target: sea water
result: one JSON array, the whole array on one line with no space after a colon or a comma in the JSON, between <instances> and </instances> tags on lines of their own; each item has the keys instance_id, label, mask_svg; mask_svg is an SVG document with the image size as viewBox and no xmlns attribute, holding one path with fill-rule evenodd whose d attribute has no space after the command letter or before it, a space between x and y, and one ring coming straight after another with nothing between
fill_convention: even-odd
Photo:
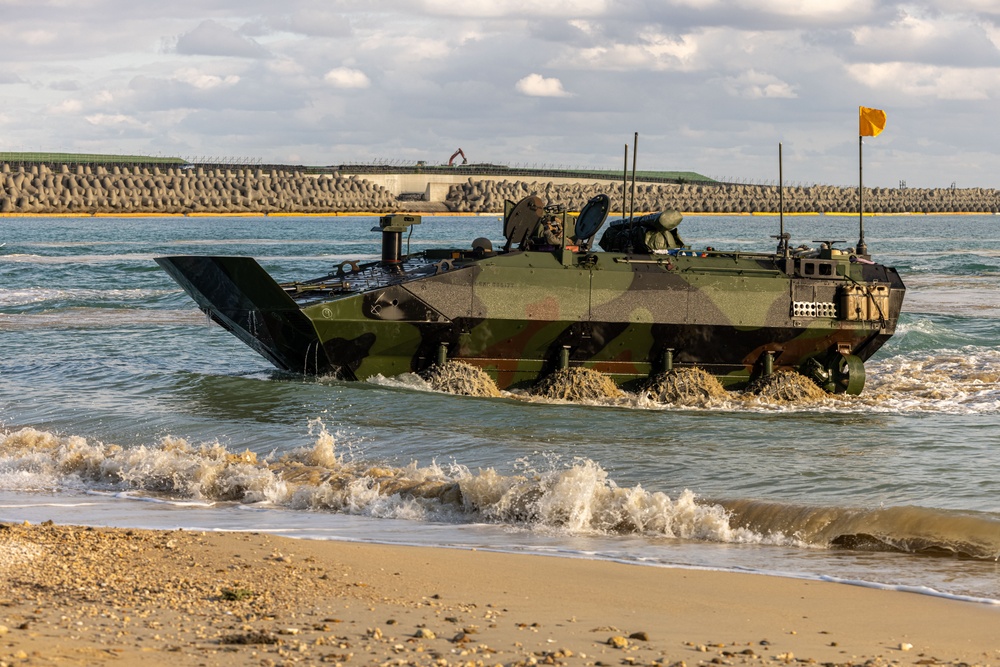
<instances>
[{"instance_id":1,"label":"sea water","mask_svg":"<svg viewBox=\"0 0 1000 667\"><path fill-rule=\"evenodd\" d=\"M898 268L908 289L896 336L866 364L868 380L864 394L792 402L715 398L696 405L663 405L635 395L583 404L513 394L480 399L439 393L413 374L354 383L282 373L203 315L152 258L178 254L251 255L281 281L321 275L343 260L375 259L381 243L372 217L188 218L4 218L0 252L0 520L134 527L266 531L295 537L476 548L846 581L990 601L1000 601L1000 219L993 216L920 216L866 217L866 242L876 260ZM689 216L679 230L692 247L771 251L779 225L775 217ZM433 246L465 247L479 235L503 242L498 217L427 217L407 242L410 252ZM858 240L857 218L836 216L788 216L784 221L794 244Z\"/></svg>"}]
</instances>

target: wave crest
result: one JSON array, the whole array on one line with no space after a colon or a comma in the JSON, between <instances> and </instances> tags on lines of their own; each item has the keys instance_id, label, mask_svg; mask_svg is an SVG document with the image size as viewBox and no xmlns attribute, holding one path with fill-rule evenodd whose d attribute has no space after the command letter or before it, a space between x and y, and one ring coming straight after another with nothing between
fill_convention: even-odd
<instances>
[{"instance_id":1,"label":"wave crest","mask_svg":"<svg viewBox=\"0 0 1000 667\"><path fill-rule=\"evenodd\" d=\"M633 535L721 542L942 554L994 560L1000 557L1000 523L997 518L916 507L893 507L873 509L801 506L758 500L711 502L686 489L674 497L638 486L620 487L598 463L584 458L565 462L550 456L539 471L528 461L519 461L520 474L504 474L492 468L473 471L460 463L394 466L364 460L317 420L312 423L313 445L262 461L253 451L233 452L220 443L194 445L181 438L166 437L156 444L125 448L28 428L0 434L0 485L11 490L59 489L137 494L178 501L194 500L248 504L263 503L292 510L329 511L373 517L465 523L484 522L573 535Z\"/></svg>"}]
</instances>

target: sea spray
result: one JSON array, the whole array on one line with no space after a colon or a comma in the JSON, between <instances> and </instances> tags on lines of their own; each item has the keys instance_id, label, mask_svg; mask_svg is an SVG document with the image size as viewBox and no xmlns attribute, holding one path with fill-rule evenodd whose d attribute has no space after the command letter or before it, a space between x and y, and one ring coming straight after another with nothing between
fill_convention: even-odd
<instances>
[{"instance_id":1,"label":"sea spray","mask_svg":"<svg viewBox=\"0 0 1000 667\"><path fill-rule=\"evenodd\" d=\"M993 412L1000 408L1000 351L970 346L957 349L943 349L930 354L920 352L897 355L870 365L869 388L860 398L869 400L874 395L873 404L888 401L914 409L955 412Z\"/></svg>"},{"instance_id":2,"label":"sea spray","mask_svg":"<svg viewBox=\"0 0 1000 667\"><path fill-rule=\"evenodd\" d=\"M686 490L673 501L666 493L645 491L640 485L624 489L609 479L606 471L593 461L577 460L570 467L516 477L507 477L490 470L460 480L464 503L494 523L527 524L548 529L557 529L574 534L638 534L688 538L723 542L755 541L750 531L730 528L726 511L718 505L698 503L694 493Z\"/></svg>"},{"instance_id":3,"label":"sea spray","mask_svg":"<svg viewBox=\"0 0 1000 667\"><path fill-rule=\"evenodd\" d=\"M637 533L725 541L753 541L749 532L729 529L727 512L717 505L699 503L689 490L674 500L660 492L651 493L639 486L621 489L596 462L582 459L541 471L531 470L519 475L504 475L491 468L474 472L458 463L393 467L360 460L348 460L337 454L334 438L320 425L313 448L299 448L273 460L261 460L250 451L234 454L218 443L195 446L180 438L165 437L156 445L125 448L29 429L5 433L0 440L0 468L28 466L45 473L48 487L137 493L169 499L196 499L216 502L263 503L296 509L334 511L368 516L465 522L487 521L530 528L556 529L573 534Z\"/></svg>"},{"instance_id":4,"label":"sea spray","mask_svg":"<svg viewBox=\"0 0 1000 667\"><path fill-rule=\"evenodd\" d=\"M716 378L700 368L678 368L657 375L643 388L643 392L651 401L686 406L706 406L732 397Z\"/></svg>"},{"instance_id":5,"label":"sea spray","mask_svg":"<svg viewBox=\"0 0 1000 667\"><path fill-rule=\"evenodd\" d=\"M490 376L480 368L464 362L450 360L442 364L434 364L420 376L435 390L460 395L484 397L498 397L502 394Z\"/></svg>"},{"instance_id":6,"label":"sea spray","mask_svg":"<svg viewBox=\"0 0 1000 667\"><path fill-rule=\"evenodd\" d=\"M726 390L714 376L699 368L685 367L655 376L635 394L613 390L611 379L598 373L586 374L597 380L601 388L581 391L572 387L584 374L562 383L558 372L549 377L555 391L501 392L501 396L512 400L578 402L591 405L644 410L658 410L674 408L695 408L719 411L827 411L848 412L988 414L1000 411L1000 352L972 347L960 350L942 350L940 355L912 353L872 360L866 364L867 382L865 392L859 396L826 393L806 377L785 369L776 370L770 380L760 379L742 392ZM368 379L371 384L417 391L435 391L434 387L418 375L409 373L389 378L378 376Z\"/></svg>"},{"instance_id":7,"label":"sea spray","mask_svg":"<svg viewBox=\"0 0 1000 667\"><path fill-rule=\"evenodd\" d=\"M604 401L622 398L626 395L614 382L611 378L604 374L592 369L581 367L575 367L557 370L541 379L531 390L531 394L549 399L585 402Z\"/></svg>"},{"instance_id":8,"label":"sea spray","mask_svg":"<svg viewBox=\"0 0 1000 667\"><path fill-rule=\"evenodd\" d=\"M793 370L780 369L768 376L758 378L748 386L743 395L745 398L776 402L800 403L821 401L833 396L821 388L812 380Z\"/></svg>"},{"instance_id":9,"label":"sea spray","mask_svg":"<svg viewBox=\"0 0 1000 667\"><path fill-rule=\"evenodd\" d=\"M53 433L28 427L9 432L5 431L0 436L0 469L4 470L6 479L19 473L39 489L90 484L113 484L121 480L106 468L108 460L121 454L122 448L115 445L92 444L81 436L59 436ZM19 486L23 490L33 490L32 485Z\"/></svg>"},{"instance_id":10,"label":"sea spray","mask_svg":"<svg viewBox=\"0 0 1000 667\"><path fill-rule=\"evenodd\" d=\"M861 508L805 506L758 500L707 500L686 489L674 496L635 485L621 488L600 464L582 457L563 462L558 456L543 456L537 469L525 458L517 474L504 474L493 468L471 470L460 463L394 466L338 453L338 439L317 422L314 444L265 461L250 451L235 453L218 443L194 445L180 438L164 437L158 444L124 448L28 428L0 432L0 474L5 488L23 491L55 489L120 493L174 501L198 500L213 503L255 504L311 511L327 511L372 517L455 523L487 522L524 529L571 535L637 535L728 543L765 544L830 549L893 551L994 560L1000 557L1000 524L994 516L918 507ZM29 483L17 484L18 475Z\"/></svg>"}]
</instances>

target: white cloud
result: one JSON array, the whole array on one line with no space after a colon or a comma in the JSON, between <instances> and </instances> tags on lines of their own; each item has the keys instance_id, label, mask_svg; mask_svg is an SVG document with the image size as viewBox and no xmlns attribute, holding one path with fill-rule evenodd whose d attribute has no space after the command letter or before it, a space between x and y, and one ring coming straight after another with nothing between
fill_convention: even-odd
<instances>
[{"instance_id":1,"label":"white cloud","mask_svg":"<svg viewBox=\"0 0 1000 667\"><path fill-rule=\"evenodd\" d=\"M177 53L188 55L226 56L253 58L262 58L268 55L267 50L254 40L239 34L235 31L220 24L213 20L204 20L195 28L189 32L182 34L177 40L176 49Z\"/></svg>"},{"instance_id":2,"label":"white cloud","mask_svg":"<svg viewBox=\"0 0 1000 667\"><path fill-rule=\"evenodd\" d=\"M1000 67L976 69L966 69L899 62L873 63L853 65L848 68L849 73L859 82L883 95L898 94L909 97L936 100L988 100L1000 96Z\"/></svg>"},{"instance_id":3,"label":"white cloud","mask_svg":"<svg viewBox=\"0 0 1000 667\"><path fill-rule=\"evenodd\" d=\"M814 20L820 20L831 17L848 16L859 18L867 16L874 8L874 0L741 0L738 4L745 8L770 13L781 16L796 17Z\"/></svg>"},{"instance_id":4,"label":"white cloud","mask_svg":"<svg viewBox=\"0 0 1000 667\"><path fill-rule=\"evenodd\" d=\"M999 10L995 0L949 0L945 6L950 13L991 13L996 15Z\"/></svg>"},{"instance_id":5,"label":"white cloud","mask_svg":"<svg viewBox=\"0 0 1000 667\"><path fill-rule=\"evenodd\" d=\"M350 35L351 31L350 21L344 15L310 6L290 14L282 15L271 19L270 24L272 28L311 36L346 37Z\"/></svg>"},{"instance_id":6,"label":"white cloud","mask_svg":"<svg viewBox=\"0 0 1000 667\"><path fill-rule=\"evenodd\" d=\"M556 78L548 78L536 73L532 73L518 81L515 85L516 90L527 96L536 97L568 97L570 94L564 90L561 81Z\"/></svg>"},{"instance_id":7,"label":"white cloud","mask_svg":"<svg viewBox=\"0 0 1000 667\"><path fill-rule=\"evenodd\" d=\"M329 70L324 76L324 80L336 88L347 89L355 89L368 88L371 83L369 77L359 70L346 67L339 67Z\"/></svg>"},{"instance_id":8,"label":"white cloud","mask_svg":"<svg viewBox=\"0 0 1000 667\"><path fill-rule=\"evenodd\" d=\"M453 53L448 41L438 36L431 36L427 37L412 35L403 35L385 39L385 45L395 52L395 60L403 62L412 62L416 60L430 60L444 58Z\"/></svg>"},{"instance_id":9,"label":"white cloud","mask_svg":"<svg viewBox=\"0 0 1000 667\"><path fill-rule=\"evenodd\" d=\"M51 107L50 112L56 115L69 115L76 114L83 109L83 105L79 100L70 98L63 101Z\"/></svg>"},{"instance_id":10,"label":"white cloud","mask_svg":"<svg viewBox=\"0 0 1000 667\"><path fill-rule=\"evenodd\" d=\"M722 6L722 0L673 0L673 5L703 11L717 8Z\"/></svg>"},{"instance_id":11,"label":"white cloud","mask_svg":"<svg viewBox=\"0 0 1000 667\"><path fill-rule=\"evenodd\" d=\"M10 84L23 83L24 81L17 73L9 71L0 70L0 84Z\"/></svg>"},{"instance_id":12,"label":"white cloud","mask_svg":"<svg viewBox=\"0 0 1000 667\"><path fill-rule=\"evenodd\" d=\"M73 80L62 80L60 81L53 81L48 86L49 89L65 92L74 92L80 90L80 82Z\"/></svg>"},{"instance_id":13,"label":"white cloud","mask_svg":"<svg viewBox=\"0 0 1000 667\"><path fill-rule=\"evenodd\" d=\"M42 46L54 43L58 37L57 33L50 30L29 30L18 35L16 39L29 46Z\"/></svg>"},{"instance_id":14,"label":"white cloud","mask_svg":"<svg viewBox=\"0 0 1000 667\"><path fill-rule=\"evenodd\" d=\"M240 80L240 76L232 74L223 76L203 72L197 69L191 68L185 68L177 71L171 78L176 81L187 84L201 90L207 90L220 87L236 85Z\"/></svg>"},{"instance_id":15,"label":"white cloud","mask_svg":"<svg viewBox=\"0 0 1000 667\"><path fill-rule=\"evenodd\" d=\"M752 99L771 98L795 98L797 95L794 87L772 75L754 70L749 70L732 77L726 77L723 84L727 91L733 96Z\"/></svg>"},{"instance_id":16,"label":"white cloud","mask_svg":"<svg viewBox=\"0 0 1000 667\"><path fill-rule=\"evenodd\" d=\"M606 14L610 3L606 0L478 0L457 3L453 0L422 0L421 4L428 12L438 15L465 17L487 17L491 18L504 17L524 18L537 17L562 17L601 16Z\"/></svg>"},{"instance_id":17,"label":"white cloud","mask_svg":"<svg viewBox=\"0 0 1000 667\"><path fill-rule=\"evenodd\" d=\"M296 75L303 74L306 70L301 64L294 60L289 58L280 58L282 59L272 60L267 63L267 69L277 74L284 76Z\"/></svg>"},{"instance_id":18,"label":"white cloud","mask_svg":"<svg viewBox=\"0 0 1000 667\"><path fill-rule=\"evenodd\" d=\"M589 36L598 35L599 33L598 27L594 22L585 20L574 19L567 22L568 24Z\"/></svg>"},{"instance_id":19,"label":"white cloud","mask_svg":"<svg viewBox=\"0 0 1000 667\"><path fill-rule=\"evenodd\" d=\"M930 14L910 8L900 10L895 18L882 24L857 26L852 32L855 43L858 47L863 60L878 61L908 61L929 64L981 67L985 65L1000 64L1000 45L995 24L989 21L977 21L966 15L950 14Z\"/></svg>"},{"instance_id":20,"label":"white cloud","mask_svg":"<svg viewBox=\"0 0 1000 667\"><path fill-rule=\"evenodd\" d=\"M985 34L989 40L996 49L1000 50L1000 25L993 23L983 24L982 26Z\"/></svg>"},{"instance_id":21,"label":"white cloud","mask_svg":"<svg viewBox=\"0 0 1000 667\"><path fill-rule=\"evenodd\" d=\"M853 167L851 146L842 139L856 102L885 108L893 120L885 139L900 163L884 171L905 173L910 184L940 185L938 164L951 164L948 181L988 185L1000 168L1000 137L980 130L991 125L1000 91L1000 11L995 0L663 0L652 2L609 0L403 0L323 2L319 0L141 3L131 1L1 0L0 40L11 46L0 54L0 88L4 95L4 133L22 145L60 148L113 146L124 153L167 150L252 156L276 162L293 155L304 164L329 164L358 159L428 158L461 145L479 160L505 164L537 162L617 167L623 125L645 134L647 166L750 179L770 171L773 141L784 138L789 160L803 154L796 180L840 183ZM958 113L963 121L944 137L938 131ZM562 98L561 104L537 104L537 97Z\"/></svg>"},{"instance_id":22,"label":"white cloud","mask_svg":"<svg viewBox=\"0 0 1000 667\"><path fill-rule=\"evenodd\" d=\"M637 35L629 42L585 48L560 58L557 63L566 66L576 62L578 67L608 70L629 70L640 69L644 70L691 69L694 58L698 52L698 41L692 36L671 37L652 32Z\"/></svg>"},{"instance_id":23,"label":"white cloud","mask_svg":"<svg viewBox=\"0 0 1000 667\"><path fill-rule=\"evenodd\" d=\"M108 127L134 127L136 128L144 126L137 120L129 116L122 114L94 114L86 116L86 121L92 125Z\"/></svg>"}]
</instances>

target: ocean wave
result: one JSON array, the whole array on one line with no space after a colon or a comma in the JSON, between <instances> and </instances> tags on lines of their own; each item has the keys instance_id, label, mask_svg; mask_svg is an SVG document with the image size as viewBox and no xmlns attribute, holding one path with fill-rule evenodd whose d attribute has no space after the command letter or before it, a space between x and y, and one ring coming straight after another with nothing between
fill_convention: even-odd
<instances>
[{"instance_id":1,"label":"ocean wave","mask_svg":"<svg viewBox=\"0 0 1000 667\"><path fill-rule=\"evenodd\" d=\"M967 332L968 320L959 315L929 314L908 314L898 325L894 336L890 343L893 348L904 351L921 350L932 356L937 350L980 342L979 331ZM988 342L993 343L992 338Z\"/></svg>"},{"instance_id":2,"label":"ocean wave","mask_svg":"<svg viewBox=\"0 0 1000 667\"><path fill-rule=\"evenodd\" d=\"M730 512L733 523L746 529L763 534L776 533L793 536L808 545L864 551L899 552L927 555L943 555L995 561L1000 559L1000 519L994 516L945 511L914 506L867 508L814 507L751 500L740 500L720 503Z\"/></svg>"},{"instance_id":3,"label":"ocean wave","mask_svg":"<svg viewBox=\"0 0 1000 667\"><path fill-rule=\"evenodd\" d=\"M3 256L4 263L21 264L62 265L87 265L102 264L114 262L121 263L151 263L155 255L150 253L138 253L134 254L102 254L58 255L12 254Z\"/></svg>"},{"instance_id":4,"label":"ocean wave","mask_svg":"<svg viewBox=\"0 0 1000 667\"><path fill-rule=\"evenodd\" d=\"M266 238L192 239L172 239L131 241L125 240L109 240L105 241L93 240L69 241L60 240L54 241L38 241L17 243L19 248L50 248L101 247L105 246L116 247L149 247L152 243L168 246L241 246L272 245L305 245L328 244L334 242L338 245L372 245L371 237L367 238L333 240L320 238L280 239Z\"/></svg>"},{"instance_id":5,"label":"ocean wave","mask_svg":"<svg viewBox=\"0 0 1000 667\"><path fill-rule=\"evenodd\" d=\"M955 414L994 414L1000 411L1000 350L973 346L939 350L932 354L916 352L898 355L869 364L870 382L864 393L857 398L859 403L877 411L933 412Z\"/></svg>"},{"instance_id":6,"label":"ocean wave","mask_svg":"<svg viewBox=\"0 0 1000 667\"><path fill-rule=\"evenodd\" d=\"M984 248L980 246L970 246L966 248L933 249L923 251L910 249L906 251L906 256L913 257L924 257L935 258L945 256L951 256L974 257L978 256L987 257L1000 257L1000 249L990 248ZM978 238L974 241L979 244L986 242L996 242L1000 239L984 239ZM918 239L894 239L894 241L901 243L919 241ZM926 239L921 242L927 243ZM966 239L961 241L969 242Z\"/></svg>"},{"instance_id":7,"label":"ocean wave","mask_svg":"<svg viewBox=\"0 0 1000 667\"><path fill-rule=\"evenodd\" d=\"M125 289L32 287L26 288L0 289L0 307L12 307L52 303L71 303L83 305L93 305L97 303L112 303L131 302L142 303L175 293L176 289L129 288Z\"/></svg>"},{"instance_id":8,"label":"ocean wave","mask_svg":"<svg viewBox=\"0 0 1000 667\"><path fill-rule=\"evenodd\" d=\"M568 465L543 471L526 469L515 475L504 475L491 468L473 471L458 463L392 466L354 459L339 450L336 437L317 422L314 445L270 459L260 459L250 451L235 453L218 443L195 445L169 436L157 444L128 448L27 428L3 433L0 440L0 482L4 488L24 491L57 489L139 493L176 499L242 503L264 503L298 510L342 512L376 517L459 522L487 522L580 534L644 534L728 542L754 542L759 538L749 531L729 527L727 512L717 505L698 502L693 492L685 491L674 500L662 492L648 492L640 486L620 488L596 462L576 459Z\"/></svg>"},{"instance_id":9,"label":"ocean wave","mask_svg":"<svg viewBox=\"0 0 1000 667\"><path fill-rule=\"evenodd\" d=\"M908 289L904 302L904 321L915 314L926 316L942 315L947 316L962 316L972 318L996 317L1000 311L997 298L1000 287L997 272L975 274L964 268L953 274L907 274L906 281Z\"/></svg>"},{"instance_id":10,"label":"ocean wave","mask_svg":"<svg viewBox=\"0 0 1000 667\"><path fill-rule=\"evenodd\" d=\"M23 330L36 329L49 330L72 329L101 329L134 326L148 327L153 326L193 325L202 324L208 326L212 324L208 317L197 310L189 309L170 310L166 309L138 309L118 307L116 308L68 308L28 314L0 314L0 330Z\"/></svg>"},{"instance_id":11,"label":"ocean wave","mask_svg":"<svg viewBox=\"0 0 1000 667\"><path fill-rule=\"evenodd\" d=\"M357 442L328 432L322 422L314 421L312 446L264 459L249 451L235 452L217 442L195 445L181 438L167 437L155 444L127 448L29 428L0 432L0 487L8 490L85 491L188 502L254 504L306 511L324 511L383 518L460 523L486 523L565 535L635 535L726 543L769 544L808 548L902 551L925 554L955 554L978 559L996 559L1000 553L1000 523L996 518L912 507L860 509L803 507L749 500L714 502L685 489L675 497L637 485L621 488L597 462L579 458L542 457L542 463L520 460L511 474L491 468L472 470L460 463L396 466L365 460Z\"/></svg>"}]
</instances>

